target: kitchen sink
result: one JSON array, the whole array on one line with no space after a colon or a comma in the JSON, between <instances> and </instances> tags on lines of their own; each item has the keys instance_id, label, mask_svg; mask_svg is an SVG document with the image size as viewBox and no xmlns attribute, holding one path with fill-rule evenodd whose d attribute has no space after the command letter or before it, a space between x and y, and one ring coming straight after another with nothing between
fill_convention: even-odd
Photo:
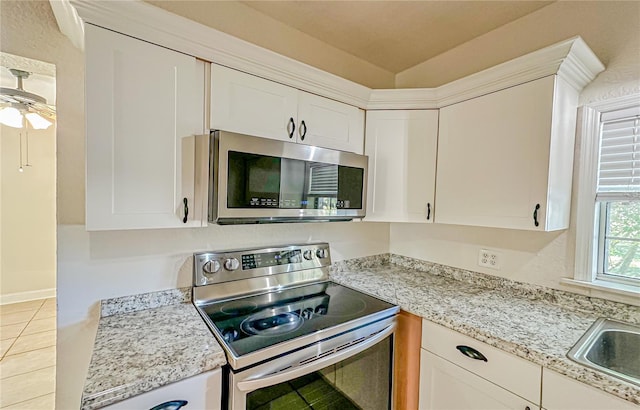
<instances>
[{"instance_id":1,"label":"kitchen sink","mask_svg":"<svg viewBox=\"0 0 640 410\"><path fill-rule=\"evenodd\" d=\"M620 322L604 318L599 318L572 348L567 355L570 359L584 365L598 370L636 385L640 386L640 326Z\"/></svg>"}]
</instances>

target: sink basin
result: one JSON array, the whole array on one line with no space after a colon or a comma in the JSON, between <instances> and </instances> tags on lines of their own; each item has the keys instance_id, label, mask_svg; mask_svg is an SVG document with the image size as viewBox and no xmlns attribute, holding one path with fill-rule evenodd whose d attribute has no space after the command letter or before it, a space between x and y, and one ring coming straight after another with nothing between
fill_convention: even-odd
<instances>
[{"instance_id":1,"label":"sink basin","mask_svg":"<svg viewBox=\"0 0 640 410\"><path fill-rule=\"evenodd\" d=\"M628 324L604 318L600 318L596 321L569 352L567 356L571 359L581 364L598 370L636 385L640 386L640 326Z\"/></svg>"}]
</instances>

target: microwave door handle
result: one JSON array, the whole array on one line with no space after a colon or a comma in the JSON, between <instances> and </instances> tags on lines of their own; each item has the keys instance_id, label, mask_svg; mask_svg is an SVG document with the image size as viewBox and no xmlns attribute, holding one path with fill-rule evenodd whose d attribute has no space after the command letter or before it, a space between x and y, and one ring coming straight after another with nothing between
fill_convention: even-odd
<instances>
[{"instance_id":1,"label":"microwave door handle","mask_svg":"<svg viewBox=\"0 0 640 410\"><path fill-rule=\"evenodd\" d=\"M265 377L246 380L237 383L237 388L241 391L254 391L266 387L282 383L321 369L332 364L334 364L363 351L383 340L395 331L395 324L388 327L376 335L367 340L348 348L314 361L306 365L296 367L290 370Z\"/></svg>"}]
</instances>

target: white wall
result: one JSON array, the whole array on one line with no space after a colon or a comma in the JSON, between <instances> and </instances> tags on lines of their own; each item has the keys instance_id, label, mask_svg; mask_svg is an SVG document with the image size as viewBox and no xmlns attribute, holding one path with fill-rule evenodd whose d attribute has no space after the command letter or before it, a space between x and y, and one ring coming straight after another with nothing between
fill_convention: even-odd
<instances>
[{"instance_id":1,"label":"white wall","mask_svg":"<svg viewBox=\"0 0 640 410\"><path fill-rule=\"evenodd\" d=\"M66 326L93 317L92 313L101 299L192 285L192 255L198 251L232 249L258 246L325 241L330 243L333 261L388 252L389 245L389 224L349 222L327 223L211 226L204 228L91 232L86 232L83 225L62 225L58 227L59 257L58 306L58 326Z\"/></svg>"},{"instance_id":2,"label":"white wall","mask_svg":"<svg viewBox=\"0 0 640 410\"><path fill-rule=\"evenodd\" d=\"M56 257L55 230L56 226L55 207L56 166L55 161L56 131L55 123L45 130L28 130L28 154L26 130L0 126L1 187L0 200L3 204L0 210L0 304L10 303L55 296L55 281ZM5 53L0 53L0 86L16 89L17 81L8 68L22 69L31 73L24 81L23 88L45 98L48 104L55 105L55 65ZM20 158L20 138L22 138L22 162L30 161L31 167L24 167L24 172L19 172ZM37 249L37 257L33 256Z\"/></svg>"},{"instance_id":3,"label":"white wall","mask_svg":"<svg viewBox=\"0 0 640 410\"><path fill-rule=\"evenodd\" d=\"M22 162L26 162L26 141L25 130L0 125L1 180L2 200L0 231L1 238L0 255L1 266L0 287L0 304L17 302L55 296L56 279L55 206L55 134L55 123L45 130L29 130L29 162L32 166L23 168L24 172L19 172L20 158L20 137L23 144Z\"/></svg>"},{"instance_id":4,"label":"white wall","mask_svg":"<svg viewBox=\"0 0 640 410\"><path fill-rule=\"evenodd\" d=\"M580 33L606 63L608 68L582 91L580 105L620 96L640 93L640 26L637 22L640 6L639 2L558 2L486 34L402 73L398 77L402 85L410 87L418 86L430 78L442 78L443 67L458 67L458 61L472 61L475 56L492 59L504 54L520 52L519 44L543 46ZM640 305L638 298L617 295L560 284L560 279L573 277L575 250L575 218L572 218L569 230L553 233L544 233L448 225L432 225L390 224L390 252L457 267L564 290ZM498 271L479 267L477 263L480 248L489 248L501 252L502 269ZM575 183L571 213L575 216ZM580 141L577 141L576 154L580 148Z\"/></svg>"}]
</instances>

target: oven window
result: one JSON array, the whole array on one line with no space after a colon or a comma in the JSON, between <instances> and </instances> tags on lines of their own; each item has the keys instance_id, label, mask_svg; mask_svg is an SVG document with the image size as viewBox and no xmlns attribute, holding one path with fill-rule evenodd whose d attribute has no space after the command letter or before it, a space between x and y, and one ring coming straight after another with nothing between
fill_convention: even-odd
<instances>
[{"instance_id":1,"label":"oven window","mask_svg":"<svg viewBox=\"0 0 640 410\"><path fill-rule=\"evenodd\" d=\"M354 409L377 410L389 409L391 401L392 360L391 337L388 337L370 348L336 364L298 378L272 386L266 387L247 394L246 409L251 410L281 409L292 410L326 409L331 410L347 410Z\"/></svg>"},{"instance_id":2,"label":"oven window","mask_svg":"<svg viewBox=\"0 0 640 410\"><path fill-rule=\"evenodd\" d=\"M318 209L328 211L340 209L362 209L362 199L364 180L364 169L323 163L228 151L227 208L268 208L291 209Z\"/></svg>"}]
</instances>

